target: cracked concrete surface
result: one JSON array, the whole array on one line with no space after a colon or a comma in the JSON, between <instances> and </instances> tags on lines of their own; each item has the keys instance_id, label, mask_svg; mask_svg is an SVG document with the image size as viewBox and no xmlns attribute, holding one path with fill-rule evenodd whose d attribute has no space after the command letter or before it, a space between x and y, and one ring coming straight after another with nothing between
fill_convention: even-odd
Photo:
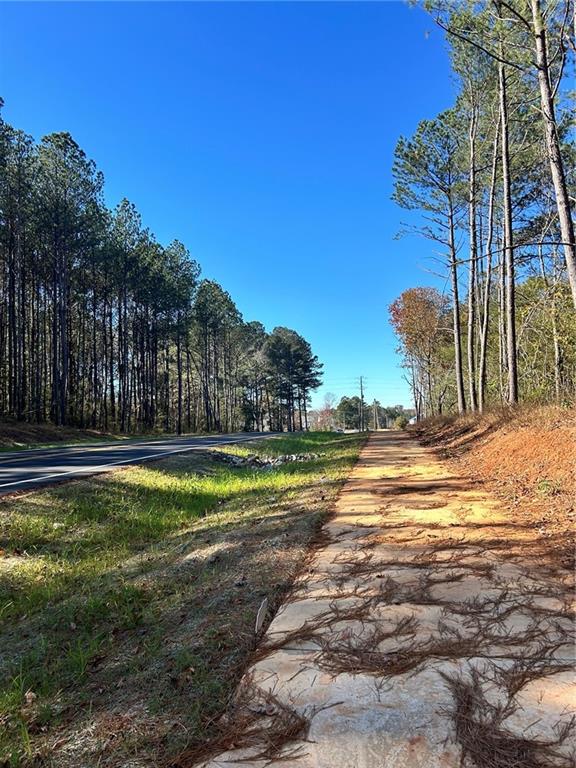
<instances>
[{"instance_id":1,"label":"cracked concrete surface","mask_svg":"<svg viewBox=\"0 0 576 768\"><path fill-rule=\"evenodd\" d=\"M326 541L271 624L246 678L309 718L309 731L267 760L250 759L256 753L239 747L212 760L209 768L223 768L239 758L252 768L278 764L286 768L434 768L459 766L463 755L470 765L481 765L495 733L514 748L519 738L553 743L575 709L573 622L569 574L556 570L529 556L535 533L515 521L511 512L468 479L457 476L430 451L398 431L372 434L337 502L334 517L325 525ZM571 764L572 735L545 755L562 766ZM463 713L451 681L459 681L476 693L471 710Z\"/></svg>"}]
</instances>

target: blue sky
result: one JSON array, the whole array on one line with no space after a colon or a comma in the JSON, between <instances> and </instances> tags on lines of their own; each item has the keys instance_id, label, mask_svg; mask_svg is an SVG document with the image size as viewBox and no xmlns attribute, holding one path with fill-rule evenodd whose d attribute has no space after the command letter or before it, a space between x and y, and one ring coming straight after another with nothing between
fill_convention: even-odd
<instances>
[{"instance_id":1,"label":"blue sky","mask_svg":"<svg viewBox=\"0 0 576 768\"><path fill-rule=\"evenodd\" d=\"M12 3L0 4L0 92L6 102L5 119L38 138L52 131L68 130L105 174L107 202L112 206L125 196L136 204L146 224L162 243L180 238L202 266L203 275L217 280L231 293L246 320L259 319L268 327L288 325L304 335L325 365L325 384L314 399L317 404L326 392L354 394L358 375L365 375L367 399L378 398L383 404L410 403L387 317L387 306L408 286L435 284L431 245L415 238L394 239L404 215L391 201L393 149L400 134L410 134L420 119L432 117L451 104L453 89L443 36L423 11L400 2L158 3Z\"/></svg>"}]
</instances>

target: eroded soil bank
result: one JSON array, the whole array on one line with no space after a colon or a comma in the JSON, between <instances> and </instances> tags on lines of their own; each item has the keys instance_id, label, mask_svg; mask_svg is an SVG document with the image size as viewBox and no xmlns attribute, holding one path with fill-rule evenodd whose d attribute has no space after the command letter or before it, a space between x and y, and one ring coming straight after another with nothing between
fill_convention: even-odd
<instances>
[{"instance_id":1,"label":"eroded soil bank","mask_svg":"<svg viewBox=\"0 0 576 768\"><path fill-rule=\"evenodd\" d=\"M242 757L248 766L281 765L287 768L433 768L467 765L530 768L573 765L574 625L571 572L556 559L543 557L541 535L512 508L452 464L440 461L434 450L397 431L373 434L337 501L334 517L324 527L325 542L271 624L211 749L183 754L177 765L205 764L221 768Z\"/></svg>"}]
</instances>

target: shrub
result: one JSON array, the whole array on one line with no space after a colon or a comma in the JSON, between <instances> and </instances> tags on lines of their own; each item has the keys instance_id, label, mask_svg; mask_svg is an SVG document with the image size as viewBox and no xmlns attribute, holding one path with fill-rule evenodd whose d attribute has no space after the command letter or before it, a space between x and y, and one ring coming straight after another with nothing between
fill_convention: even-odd
<instances>
[{"instance_id":1,"label":"shrub","mask_svg":"<svg viewBox=\"0 0 576 768\"><path fill-rule=\"evenodd\" d=\"M408 424L408 418L403 415L399 415L395 420L394 424L397 429L405 429Z\"/></svg>"}]
</instances>

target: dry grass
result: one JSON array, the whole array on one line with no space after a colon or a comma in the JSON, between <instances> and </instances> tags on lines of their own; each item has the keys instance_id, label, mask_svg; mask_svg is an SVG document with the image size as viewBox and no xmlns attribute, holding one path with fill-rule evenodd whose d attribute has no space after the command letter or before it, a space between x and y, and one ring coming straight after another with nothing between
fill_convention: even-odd
<instances>
[{"instance_id":1,"label":"dry grass","mask_svg":"<svg viewBox=\"0 0 576 768\"><path fill-rule=\"evenodd\" d=\"M13 420L0 423L0 451L9 451L35 447L98 441L109 441L126 439L126 436L89 429L80 429L72 427L61 427L49 424L35 424Z\"/></svg>"}]
</instances>

